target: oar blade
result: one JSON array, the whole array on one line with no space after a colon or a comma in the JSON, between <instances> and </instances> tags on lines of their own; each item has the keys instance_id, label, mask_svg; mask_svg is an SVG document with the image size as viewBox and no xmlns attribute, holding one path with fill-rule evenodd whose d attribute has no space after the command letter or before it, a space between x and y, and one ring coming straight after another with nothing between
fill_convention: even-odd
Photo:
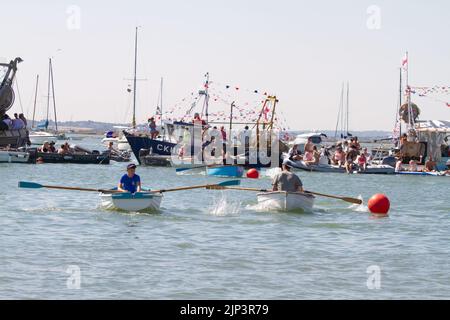
<instances>
[{"instance_id":1,"label":"oar blade","mask_svg":"<svg viewBox=\"0 0 450 320\"><path fill-rule=\"evenodd\" d=\"M342 201L343 200L347 202L357 204L359 205L363 203L364 202L360 199L346 197L342 197Z\"/></svg>"},{"instance_id":2,"label":"oar blade","mask_svg":"<svg viewBox=\"0 0 450 320\"><path fill-rule=\"evenodd\" d=\"M31 188L33 189L42 188L44 187L40 184L31 182L19 181L18 186L20 188Z\"/></svg>"},{"instance_id":3,"label":"oar blade","mask_svg":"<svg viewBox=\"0 0 450 320\"><path fill-rule=\"evenodd\" d=\"M216 185L224 187L227 186L236 186L240 185L241 180L230 180L228 181L226 181L218 184Z\"/></svg>"}]
</instances>

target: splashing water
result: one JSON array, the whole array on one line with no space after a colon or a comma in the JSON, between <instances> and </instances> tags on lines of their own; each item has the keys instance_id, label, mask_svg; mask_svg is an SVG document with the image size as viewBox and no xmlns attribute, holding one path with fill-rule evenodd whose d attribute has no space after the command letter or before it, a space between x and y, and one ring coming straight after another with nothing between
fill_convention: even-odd
<instances>
[{"instance_id":1,"label":"splashing water","mask_svg":"<svg viewBox=\"0 0 450 320\"><path fill-rule=\"evenodd\" d=\"M274 178L274 176L280 172L281 172L281 168L277 167L275 168L271 168L264 171L263 172L263 176L268 177L272 179Z\"/></svg>"},{"instance_id":2,"label":"splashing water","mask_svg":"<svg viewBox=\"0 0 450 320\"><path fill-rule=\"evenodd\" d=\"M369 210L367 206L365 205L361 194L357 198L361 200L363 202L360 204L352 204L347 208L353 211L360 212L369 212Z\"/></svg>"},{"instance_id":3,"label":"splashing water","mask_svg":"<svg viewBox=\"0 0 450 320\"><path fill-rule=\"evenodd\" d=\"M212 215L221 216L236 215L239 213L241 204L240 202L233 202L228 199L226 193L222 192L220 198L214 202L212 206L209 211Z\"/></svg>"}]
</instances>

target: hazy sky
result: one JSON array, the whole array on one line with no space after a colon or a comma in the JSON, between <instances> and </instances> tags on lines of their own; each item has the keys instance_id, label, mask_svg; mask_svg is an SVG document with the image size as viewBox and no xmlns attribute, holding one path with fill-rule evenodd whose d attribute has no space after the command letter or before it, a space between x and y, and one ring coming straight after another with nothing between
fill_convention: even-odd
<instances>
[{"instance_id":1,"label":"hazy sky","mask_svg":"<svg viewBox=\"0 0 450 320\"><path fill-rule=\"evenodd\" d=\"M211 0L167 1L68 1L54 0L24 1L19 0L2 2L0 59L4 61L19 56L24 59L17 74L24 112L31 115L36 73L41 75L38 116L44 116L47 83L48 56L54 56L54 76L59 120L93 120L109 122L130 122L130 96L126 89L133 70L134 28L140 24L139 77L149 79L138 84L138 120L142 121L155 112L160 76L164 77L164 104L167 109L200 85L206 72L210 73L213 81L269 91L280 99L280 105L291 129L335 129L342 80L350 82L350 130L384 129L392 130L398 96L398 69L404 52L408 49L410 58L410 83L417 86L450 85L450 0L418 1L363 1L292 1L240 0L217 1ZM414 99L421 106L423 119L450 119L450 109L443 104L429 99ZM373 5L380 10L380 16L369 8ZM18 100L12 110L20 111Z\"/></svg>"}]
</instances>

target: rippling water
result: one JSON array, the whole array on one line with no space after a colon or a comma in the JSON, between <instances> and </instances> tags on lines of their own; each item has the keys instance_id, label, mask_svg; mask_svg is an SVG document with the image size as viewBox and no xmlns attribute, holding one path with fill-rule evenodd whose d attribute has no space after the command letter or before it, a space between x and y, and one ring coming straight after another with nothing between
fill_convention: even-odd
<instances>
[{"instance_id":1,"label":"rippling water","mask_svg":"<svg viewBox=\"0 0 450 320\"><path fill-rule=\"evenodd\" d=\"M450 232L449 177L354 175L299 172L307 189L319 192L363 198L366 202L374 193L385 192L391 200L390 216L386 218L375 218L369 214L366 207L326 198L316 198L316 210L310 214L259 212L255 209L256 197L253 192L198 190L165 193L161 212L153 214L127 214L100 209L97 193L40 189L17 189L17 182L21 180L47 184L102 188L114 186L124 171L125 164L113 163L109 166L44 164L38 165L0 164L0 176L4 185L0 191L0 298L128 299L137 298L160 299L317 299L450 298ZM138 167L138 172L145 185L154 189L224 181L195 174L176 175L173 168ZM268 176L256 180L242 179L242 186L265 188L271 184ZM88 138L79 144L93 146L99 139ZM379 279L370 267L379 268ZM77 267L80 272L80 283L76 279Z\"/></svg>"}]
</instances>

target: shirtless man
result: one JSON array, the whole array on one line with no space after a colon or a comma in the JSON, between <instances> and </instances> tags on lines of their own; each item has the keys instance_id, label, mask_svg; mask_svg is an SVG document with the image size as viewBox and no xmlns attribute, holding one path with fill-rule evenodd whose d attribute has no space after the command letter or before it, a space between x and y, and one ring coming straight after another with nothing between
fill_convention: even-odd
<instances>
[{"instance_id":1,"label":"shirtless man","mask_svg":"<svg viewBox=\"0 0 450 320\"><path fill-rule=\"evenodd\" d=\"M429 158L425 163L424 172L435 172L437 170L436 165L437 165L435 161L433 161L431 154Z\"/></svg>"}]
</instances>

